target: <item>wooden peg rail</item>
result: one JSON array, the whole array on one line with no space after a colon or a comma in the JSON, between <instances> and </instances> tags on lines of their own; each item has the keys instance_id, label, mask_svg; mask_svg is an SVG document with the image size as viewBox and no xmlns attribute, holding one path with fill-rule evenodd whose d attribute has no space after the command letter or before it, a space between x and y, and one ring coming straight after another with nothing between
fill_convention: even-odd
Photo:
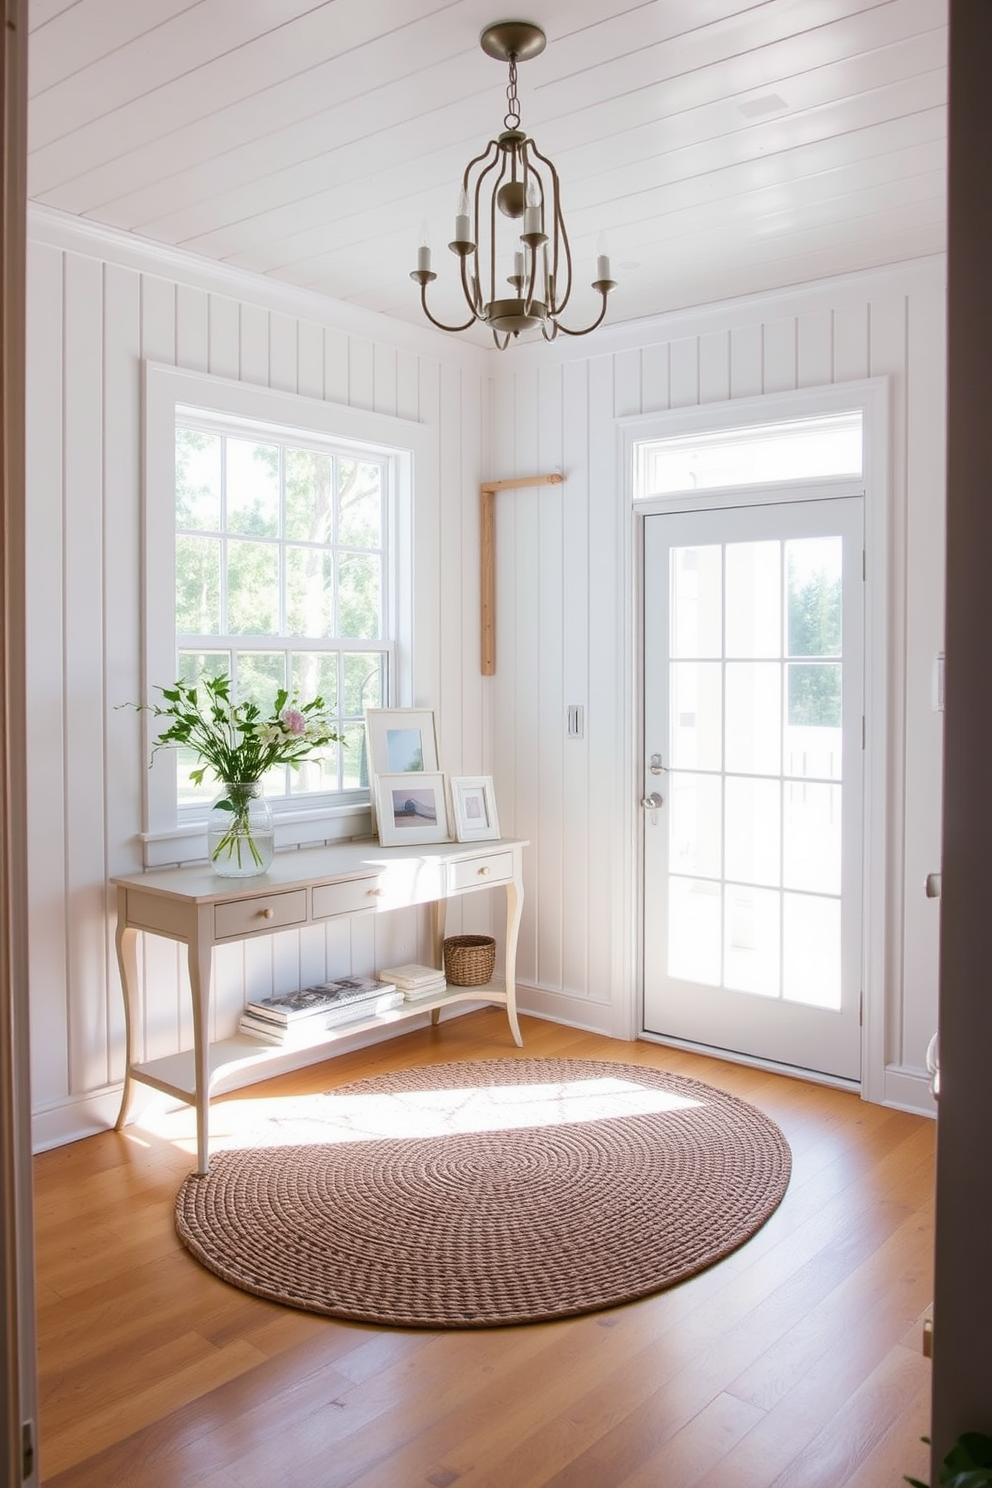
<instances>
[{"instance_id":1,"label":"wooden peg rail","mask_svg":"<svg viewBox=\"0 0 992 1488\"><path fill-rule=\"evenodd\" d=\"M481 483L480 489L481 635L481 674L493 675L496 669L495 640L495 494L501 490L563 484L564 476L558 473Z\"/></svg>"}]
</instances>

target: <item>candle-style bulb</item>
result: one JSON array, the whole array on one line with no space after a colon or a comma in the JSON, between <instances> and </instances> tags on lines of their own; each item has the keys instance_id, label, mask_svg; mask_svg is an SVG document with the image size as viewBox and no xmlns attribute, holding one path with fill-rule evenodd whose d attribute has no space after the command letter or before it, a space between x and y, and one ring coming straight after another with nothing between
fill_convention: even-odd
<instances>
[{"instance_id":1,"label":"candle-style bulb","mask_svg":"<svg viewBox=\"0 0 992 1488\"><path fill-rule=\"evenodd\" d=\"M417 266L418 271L429 272L431 265L431 255L429 225L426 219L422 221L420 233L420 243L418 250Z\"/></svg>"},{"instance_id":2,"label":"candle-style bulb","mask_svg":"<svg viewBox=\"0 0 992 1488\"><path fill-rule=\"evenodd\" d=\"M543 229L542 218L543 212L540 188L535 174L529 173L527 181L526 196L524 218L524 233L541 233Z\"/></svg>"}]
</instances>

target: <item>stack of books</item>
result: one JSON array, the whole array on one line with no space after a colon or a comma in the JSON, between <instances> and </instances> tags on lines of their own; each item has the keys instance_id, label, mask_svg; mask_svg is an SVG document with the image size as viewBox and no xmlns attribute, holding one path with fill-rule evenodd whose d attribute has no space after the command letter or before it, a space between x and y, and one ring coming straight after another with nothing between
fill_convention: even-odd
<instances>
[{"instance_id":1,"label":"stack of books","mask_svg":"<svg viewBox=\"0 0 992 1488\"><path fill-rule=\"evenodd\" d=\"M397 967L384 969L380 975L401 990L407 1003L429 997L435 997L446 990L447 984L444 970L415 963L408 963Z\"/></svg>"},{"instance_id":2,"label":"stack of books","mask_svg":"<svg viewBox=\"0 0 992 1488\"><path fill-rule=\"evenodd\" d=\"M290 1048L306 1047L321 1042L326 1032L346 1023L379 1015L402 1005L405 996L392 981L373 977L350 977L315 985L283 995L251 1001L246 1005L240 1023L240 1030L266 1042Z\"/></svg>"}]
</instances>

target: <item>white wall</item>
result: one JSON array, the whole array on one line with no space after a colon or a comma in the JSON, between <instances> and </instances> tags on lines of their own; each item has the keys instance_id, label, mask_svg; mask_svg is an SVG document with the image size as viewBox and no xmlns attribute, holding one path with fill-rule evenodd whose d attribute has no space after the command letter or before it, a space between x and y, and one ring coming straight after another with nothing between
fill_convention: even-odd
<instances>
[{"instance_id":1,"label":"white wall","mask_svg":"<svg viewBox=\"0 0 992 1488\"><path fill-rule=\"evenodd\" d=\"M636 966L634 849L636 807L626 782L635 747L631 716L632 567L617 422L638 414L884 376L891 385L891 478L889 735L885 746L888 822L884 986L872 987L865 1080L871 1098L931 1109L923 1073L927 1042L936 1028L938 905L923 898L924 877L939 866L942 726L931 704L932 663L943 646L945 289L943 261L927 261L599 332L585 341L507 351L491 375L491 440L485 478L498 479L562 470L567 480L559 487L503 492L497 497L498 601L497 667L492 705L495 772L502 828L532 841L524 864L528 890L517 975L535 991L524 999L535 1009L624 1037L634 1028ZM566 738L566 707L575 702L587 709L584 740Z\"/></svg>"},{"instance_id":2,"label":"white wall","mask_svg":"<svg viewBox=\"0 0 992 1488\"><path fill-rule=\"evenodd\" d=\"M778 390L889 374L893 382L890 817L888 960L867 1084L871 1098L927 1106L922 1058L936 1019L937 906L922 899L923 875L938 867L941 721L930 709L930 662L942 645L944 301L942 263L931 262L601 332L586 342L520 348L498 355L36 209L30 221L28 408L29 891L35 1132L39 1146L69 1139L113 1121L123 1064L123 1016L113 944L112 874L140 868L142 757L136 715L115 705L141 697L140 360L146 358L426 422L437 444L438 489L418 492L416 703L437 708L443 769L494 774L503 833L528 837L525 915L518 965L523 1006L626 1038L634 1029L633 803L623 785L633 744L625 663L634 629L617 420L639 413ZM244 994L426 952L424 917L417 911L324 931L291 932L218 954L216 1031L233 1028ZM478 482L563 469L566 483L497 496L498 633L496 678L479 676ZM190 1041L186 976L178 948L149 937L143 952L141 1054L152 1058ZM585 739L565 739L565 707L585 705ZM465 928L486 928L489 896L473 895Z\"/></svg>"},{"instance_id":3,"label":"white wall","mask_svg":"<svg viewBox=\"0 0 992 1488\"><path fill-rule=\"evenodd\" d=\"M32 1084L36 1143L46 1145L105 1126L114 1119L123 1067L123 1011L114 949L111 874L139 871L143 760L136 714L117 705L142 698L140 365L143 358L423 422L435 440L438 481L415 494L415 704L437 708L443 769L474 774L489 769L487 699L477 667L478 467L483 434L486 354L426 330L420 331L149 245L35 209L30 218L28 333L28 650L30 967L33 1045ZM217 954L215 1031L233 1031L246 990L257 996L321 977L426 955L423 911L279 935ZM190 1042L188 983L179 946L149 936L143 949L140 1057L154 1058ZM488 928L490 895L474 895L464 909L466 929Z\"/></svg>"}]
</instances>

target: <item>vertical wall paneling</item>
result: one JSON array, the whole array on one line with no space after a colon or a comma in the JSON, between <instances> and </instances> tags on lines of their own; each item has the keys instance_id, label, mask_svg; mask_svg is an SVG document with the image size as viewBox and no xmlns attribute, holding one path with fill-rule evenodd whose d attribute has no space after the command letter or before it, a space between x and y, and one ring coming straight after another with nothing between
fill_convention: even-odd
<instances>
[{"instance_id":1,"label":"vertical wall paneling","mask_svg":"<svg viewBox=\"0 0 992 1488\"><path fill-rule=\"evenodd\" d=\"M208 370L213 375L235 380L239 377L241 361L239 303L235 300L213 292L209 297L208 314L208 333L209 337Z\"/></svg>"},{"instance_id":2,"label":"vertical wall paneling","mask_svg":"<svg viewBox=\"0 0 992 1488\"><path fill-rule=\"evenodd\" d=\"M940 870L942 813L939 785L943 768L943 714L933 707L933 666L944 645L945 518L943 445L944 441L946 368L943 295L933 294L916 296L908 308L907 344L906 433L907 529L906 573L913 600L907 607L906 654L910 659L906 679L906 735L905 836L907 913L905 935L906 982L900 1063L918 1068L937 1023L937 1004L940 901L925 899L921 887L927 873Z\"/></svg>"},{"instance_id":3,"label":"vertical wall paneling","mask_svg":"<svg viewBox=\"0 0 992 1488\"><path fill-rule=\"evenodd\" d=\"M181 285L177 287L175 299L176 315L176 360L178 364L192 370L207 371L209 364L209 328L208 297L204 291Z\"/></svg>"},{"instance_id":4,"label":"vertical wall paneling","mask_svg":"<svg viewBox=\"0 0 992 1488\"><path fill-rule=\"evenodd\" d=\"M730 358L729 335L725 330L701 335L699 343L699 401L703 403L728 400L730 396Z\"/></svg>"},{"instance_id":5,"label":"vertical wall paneling","mask_svg":"<svg viewBox=\"0 0 992 1488\"><path fill-rule=\"evenodd\" d=\"M670 348L670 406L674 408L698 405L699 399L699 345L698 336L680 338L672 342Z\"/></svg>"},{"instance_id":6,"label":"vertical wall paneling","mask_svg":"<svg viewBox=\"0 0 992 1488\"><path fill-rule=\"evenodd\" d=\"M103 267L98 260L74 256L66 258L64 470L65 628L66 842L66 897L69 913L70 1077L73 1091L84 1091L108 1082L107 977L105 922L105 885L106 881L103 758L103 716L105 707L103 585L104 567L102 546L104 469L103 412Z\"/></svg>"},{"instance_id":7,"label":"vertical wall paneling","mask_svg":"<svg viewBox=\"0 0 992 1488\"><path fill-rule=\"evenodd\" d=\"M537 900L541 909L536 918L538 983L543 987L562 987L562 838L566 805L563 792L566 705L563 691L564 531L570 519L568 480L561 485L538 487L529 493L537 510L537 550L540 568L538 591L540 644L537 707L538 734L541 744L537 766L538 813L541 848L537 864ZM538 442L536 474L559 472L563 464L562 381L557 368L541 369L537 375Z\"/></svg>"},{"instance_id":8,"label":"vertical wall paneling","mask_svg":"<svg viewBox=\"0 0 992 1488\"><path fill-rule=\"evenodd\" d=\"M334 403L347 404L349 400L350 372L350 348L348 335L331 327L324 327L323 331L324 353L324 390L323 395L326 401Z\"/></svg>"},{"instance_id":9,"label":"vertical wall paneling","mask_svg":"<svg viewBox=\"0 0 992 1488\"><path fill-rule=\"evenodd\" d=\"M588 432L589 408L589 376L586 362L570 362L563 368L562 463L567 474L562 535L563 588L562 599L562 660L564 705L578 704L583 710L584 728L581 739L565 738L562 754L562 783L564 804L561 839L562 955L562 984L563 990L585 996L589 988L588 957L590 912L589 877L590 840L583 811L573 808L590 797L592 786L589 767L590 641L589 607L593 576L590 543L590 488ZM664 347L665 395L667 400L667 347ZM645 371L657 366L658 358L646 359Z\"/></svg>"},{"instance_id":10,"label":"vertical wall paneling","mask_svg":"<svg viewBox=\"0 0 992 1488\"><path fill-rule=\"evenodd\" d=\"M868 306L868 365L870 374L890 377L891 457L891 491L899 497L891 503L889 526L890 570L890 612L896 621L890 633L889 707L893 737L889 760L890 844L893 855L894 891L888 917L889 966L890 976L887 991L886 1062L899 1062L904 1018L904 994L914 969L906 962L905 925L920 918L906 875L905 834L908 799L906 683L907 659L907 534L908 530L906 445L907 435L906 412L906 304L904 296L875 296Z\"/></svg>"},{"instance_id":11,"label":"vertical wall paneling","mask_svg":"<svg viewBox=\"0 0 992 1488\"><path fill-rule=\"evenodd\" d=\"M798 328L798 375L797 386L802 387L828 386L833 380L833 319L830 309L805 313L800 318Z\"/></svg>"},{"instance_id":12,"label":"vertical wall paneling","mask_svg":"<svg viewBox=\"0 0 992 1488\"><path fill-rule=\"evenodd\" d=\"M352 406L370 410L374 409L375 389L375 349L372 342L363 338L353 336L349 340L349 376L347 402Z\"/></svg>"},{"instance_id":13,"label":"vertical wall paneling","mask_svg":"<svg viewBox=\"0 0 992 1488\"><path fill-rule=\"evenodd\" d=\"M765 394L793 390L797 385L797 322L795 316L767 322L763 327L763 367L762 390Z\"/></svg>"},{"instance_id":14,"label":"vertical wall paneling","mask_svg":"<svg viewBox=\"0 0 992 1488\"><path fill-rule=\"evenodd\" d=\"M623 796L624 763L619 746L625 682L618 660L622 655L625 618L621 604L620 552L622 529L615 429L607 393L612 381L611 358L598 355L589 364L589 532L590 563L589 634L589 703L586 720L591 788L587 806L589 846L589 901L592 909L588 952L589 978L587 997L606 1004L625 994L615 981L615 953L626 932L622 912L617 912L623 841L619 834L627 804Z\"/></svg>"},{"instance_id":15,"label":"vertical wall paneling","mask_svg":"<svg viewBox=\"0 0 992 1488\"><path fill-rule=\"evenodd\" d=\"M240 309L240 365L239 376L242 381L264 385L268 385L269 373L269 347L270 313L262 307L242 302Z\"/></svg>"},{"instance_id":16,"label":"vertical wall paneling","mask_svg":"<svg viewBox=\"0 0 992 1488\"><path fill-rule=\"evenodd\" d=\"M133 496L141 483L141 425L140 386L134 370L140 363L141 336L140 281L135 271L107 264L104 273L104 367L103 442L107 457L105 463L103 542L106 736L104 744L105 826L109 872L135 872L141 867L140 845L134 827L136 806L140 811L145 770L141 716L125 704L139 701L134 682L141 668L141 633L133 618L140 613L142 560L140 509ZM110 1079L123 1079L123 1005L110 976L108 988ZM108 885L106 892L105 935L107 965L114 966L114 938L115 895ZM199 322L206 332L206 306L201 304Z\"/></svg>"},{"instance_id":17,"label":"vertical wall paneling","mask_svg":"<svg viewBox=\"0 0 992 1488\"><path fill-rule=\"evenodd\" d=\"M31 978L36 1035L32 1058L37 1140L43 1145L79 1136L113 1121L123 1064L123 1013L113 940L115 902L107 877L139 868L147 767L140 715L117 704L142 700L142 359L357 405L420 420L430 428L429 453L417 462L410 603L413 613L415 671L409 701L432 706L443 698L453 765L475 774L490 753L477 644L469 641L478 606L477 519L474 509L483 434L484 354L459 352L456 366L341 330L329 304L326 324L269 304L270 286L260 279L258 298L206 288L149 258L143 271L130 266L126 238L121 259L32 241L29 286L28 440L29 684L32 718L43 721L31 752L27 805L32 839L45 844L30 860ZM212 1035L233 1032L246 996L429 954L426 911L411 910L344 925L310 928L216 950ZM192 1036L185 948L148 936L139 945L138 1056L151 1059L189 1046ZM488 923L490 897L482 894L470 908L475 920Z\"/></svg>"},{"instance_id":18,"label":"vertical wall paneling","mask_svg":"<svg viewBox=\"0 0 992 1488\"><path fill-rule=\"evenodd\" d=\"M275 389L294 393L298 391L298 321L294 316L278 313L269 313L269 352L268 385Z\"/></svg>"},{"instance_id":19,"label":"vertical wall paneling","mask_svg":"<svg viewBox=\"0 0 992 1488\"><path fill-rule=\"evenodd\" d=\"M63 527L63 296L64 254L44 245L32 258L27 284L29 337L26 394L26 455L29 498L25 509L27 564L26 607L26 667L32 701L33 739L27 757L27 811L32 839L45 847L28 855L28 932L31 951L32 1029L44 1029L44 1038L32 1038L31 1089L36 1108L55 1104L68 1091L68 934L66 925L64 780L66 747L63 638L65 622L62 576L65 562Z\"/></svg>"},{"instance_id":20,"label":"vertical wall paneling","mask_svg":"<svg viewBox=\"0 0 992 1488\"><path fill-rule=\"evenodd\" d=\"M544 554L540 551L540 505L545 492L539 487L505 491L496 498L513 512L510 588L515 621L514 652L509 657L517 702L515 745L518 816L531 847L526 852L528 893L521 925L519 963L521 974L539 984L537 924L544 911L540 893L542 853L555 850L551 841L546 843L540 829L539 762L549 742L540 736L541 652L546 638L541 633L540 587ZM540 412L538 404L539 372L532 367L514 374L515 475L519 477L540 473Z\"/></svg>"},{"instance_id":21,"label":"vertical wall paneling","mask_svg":"<svg viewBox=\"0 0 992 1488\"><path fill-rule=\"evenodd\" d=\"M641 412L642 388L641 350L636 348L619 352L615 358L614 381L614 416L620 418Z\"/></svg>"},{"instance_id":22,"label":"vertical wall paneling","mask_svg":"<svg viewBox=\"0 0 992 1488\"><path fill-rule=\"evenodd\" d=\"M661 344L653 344L643 348L641 362L643 383L641 399L641 412L648 413L662 411L670 407L670 345L666 342Z\"/></svg>"},{"instance_id":23,"label":"vertical wall paneling","mask_svg":"<svg viewBox=\"0 0 992 1488\"><path fill-rule=\"evenodd\" d=\"M730 333L730 356L731 398L754 397L762 392L763 345L763 329L759 320L743 325L733 327Z\"/></svg>"},{"instance_id":24,"label":"vertical wall paneling","mask_svg":"<svg viewBox=\"0 0 992 1488\"><path fill-rule=\"evenodd\" d=\"M861 379L869 375L869 357L868 328L869 308L868 303L840 305L834 312L834 381L839 382Z\"/></svg>"},{"instance_id":25,"label":"vertical wall paneling","mask_svg":"<svg viewBox=\"0 0 992 1488\"><path fill-rule=\"evenodd\" d=\"M297 366L297 391L304 396L320 400L324 394L324 352L322 327L304 320L298 323Z\"/></svg>"}]
</instances>

